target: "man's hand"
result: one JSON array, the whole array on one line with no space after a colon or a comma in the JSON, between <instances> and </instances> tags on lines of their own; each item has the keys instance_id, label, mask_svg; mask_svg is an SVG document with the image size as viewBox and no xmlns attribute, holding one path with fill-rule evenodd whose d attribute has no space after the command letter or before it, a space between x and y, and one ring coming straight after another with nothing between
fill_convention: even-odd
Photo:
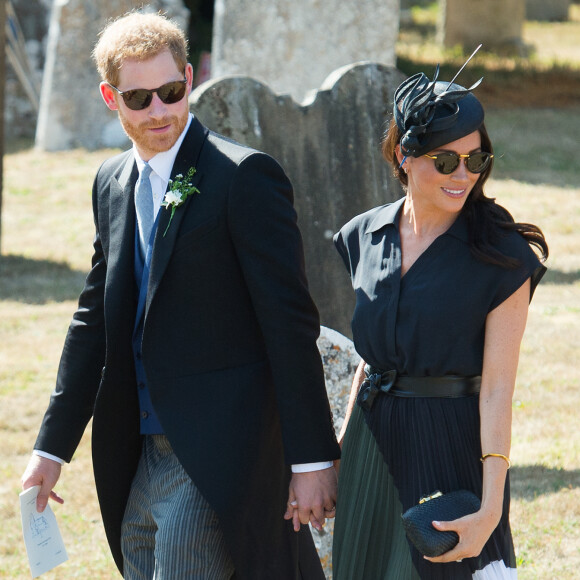
<instances>
[{"instance_id":1,"label":"man's hand","mask_svg":"<svg viewBox=\"0 0 580 580\"><path fill-rule=\"evenodd\" d=\"M21 479L23 491L34 486L40 486L40 490L36 502L36 508L38 512L43 512L48 502L49 497L62 505L65 501L52 490L56 484L60 476L61 470L61 464L56 461L33 454Z\"/></svg>"},{"instance_id":2,"label":"man's hand","mask_svg":"<svg viewBox=\"0 0 580 580\"><path fill-rule=\"evenodd\" d=\"M294 530L298 533L301 524L306 524L310 522L315 529L321 532L326 518L334 518L337 492L337 478L334 466L323 470L301 473L294 473L290 482L287 509L283 517L287 520L292 519Z\"/></svg>"}]
</instances>

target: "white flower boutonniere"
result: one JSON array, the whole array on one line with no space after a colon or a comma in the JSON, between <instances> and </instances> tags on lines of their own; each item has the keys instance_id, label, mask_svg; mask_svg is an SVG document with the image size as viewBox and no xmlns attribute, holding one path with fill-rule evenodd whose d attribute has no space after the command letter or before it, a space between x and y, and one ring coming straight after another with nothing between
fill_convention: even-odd
<instances>
[{"instance_id":1,"label":"white flower boutonniere","mask_svg":"<svg viewBox=\"0 0 580 580\"><path fill-rule=\"evenodd\" d=\"M195 167L191 167L185 177L181 174L176 175L174 180L169 179L169 188L165 195L161 205L167 209L171 208L171 215L163 237L165 237L177 208L184 203L188 196L194 194L199 194L200 190L196 187L192 185L190 181L196 173Z\"/></svg>"}]
</instances>

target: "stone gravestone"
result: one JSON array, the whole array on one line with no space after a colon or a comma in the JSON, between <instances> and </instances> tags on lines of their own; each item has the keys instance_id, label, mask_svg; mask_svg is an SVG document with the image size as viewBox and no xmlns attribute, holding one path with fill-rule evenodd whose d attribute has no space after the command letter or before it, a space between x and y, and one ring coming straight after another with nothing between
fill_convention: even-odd
<instances>
[{"instance_id":1,"label":"stone gravestone","mask_svg":"<svg viewBox=\"0 0 580 580\"><path fill-rule=\"evenodd\" d=\"M3 167L4 145L4 96L5 74L5 34L6 12L5 4L3 2L0 8L0 250L1 248L1 242L2 222L1 218L2 214L3 184Z\"/></svg>"},{"instance_id":2,"label":"stone gravestone","mask_svg":"<svg viewBox=\"0 0 580 580\"><path fill-rule=\"evenodd\" d=\"M386 126L391 116L393 93L404 77L397 69L374 63L358 63L340 69L331 74L311 102L299 105L289 95L277 95L267 86L250 77L227 77L207 82L196 89L190 97L190 110L210 129L270 154L282 164L294 186L299 225L304 239L307 273L311 291L320 312L322 324L349 336L354 297L348 274L332 242L332 236L341 226L358 213L401 197L402 193L399 183L392 175L392 168L381 158L380 143Z\"/></svg>"},{"instance_id":3,"label":"stone gravestone","mask_svg":"<svg viewBox=\"0 0 580 580\"><path fill-rule=\"evenodd\" d=\"M571 0L551 0L547 3L546 0L526 0L526 19L530 20L547 21L567 21L569 17L569 12Z\"/></svg>"},{"instance_id":4,"label":"stone gravestone","mask_svg":"<svg viewBox=\"0 0 580 580\"><path fill-rule=\"evenodd\" d=\"M41 149L52 151L81 147L92 149L103 147L123 146L128 143L115 113L108 110L101 98L99 90L99 77L92 60L91 54L99 33L109 19L116 18L129 11L144 6L144 10L152 12L163 11L175 19L185 29L187 13L181 0L154 0L144 5L143 0L54 0L50 20L46 61L41 94L41 101L36 134L36 146Z\"/></svg>"},{"instance_id":5,"label":"stone gravestone","mask_svg":"<svg viewBox=\"0 0 580 580\"><path fill-rule=\"evenodd\" d=\"M212 52L212 78L235 74L248 75L268 84L277 93L290 93L296 101L301 101L309 90L316 90L330 73L339 67L363 60L370 60L392 66L396 63L395 46L398 34L399 14L399 0L359 0L355 3L339 0L215 0Z\"/></svg>"},{"instance_id":6,"label":"stone gravestone","mask_svg":"<svg viewBox=\"0 0 580 580\"><path fill-rule=\"evenodd\" d=\"M333 415L335 428L337 436L342 426L351 388L353 376L360 361L360 356L356 353L352 341L339 333L329 328L321 327L321 332L318 344L323 363L327 391ZM334 520L327 520L322 534L311 528L315 544L323 566L326 578L330 580L332 576L331 558L332 548L332 536L334 524Z\"/></svg>"},{"instance_id":7,"label":"stone gravestone","mask_svg":"<svg viewBox=\"0 0 580 580\"><path fill-rule=\"evenodd\" d=\"M33 139L37 121L40 82L44 65L45 43L48 27L48 15L50 11L51 0L13 0L6 4L7 12L7 48L6 52L7 62L5 73L2 77L5 82L5 104L4 109L5 139Z\"/></svg>"},{"instance_id":8,"label":"stone gravestone","mask_svg":"<svg viewBox=\"0 0 580 580\"><path fill-rule=\"evenodd\" d=\"M438 36L445 47L451 48L458 45L464 48L469 52L482 42L484 50L513 53L523 51L522 32L523 25L525 18L526 0L449 0L440 0L440 19L438 25Z\"/></svg>"}]
</instances>

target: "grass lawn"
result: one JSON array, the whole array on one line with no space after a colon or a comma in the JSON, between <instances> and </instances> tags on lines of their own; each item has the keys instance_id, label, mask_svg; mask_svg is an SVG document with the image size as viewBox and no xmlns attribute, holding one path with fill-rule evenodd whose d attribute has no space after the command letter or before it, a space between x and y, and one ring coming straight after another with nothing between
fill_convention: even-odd
<instances>
[{"instance_id":1,"label":"grass lawn","mask_svg":"<svg viewBox=\"0 0 580 580\"><path fill-rule=\"evenodd\" d=\"M496 151L496 167L486 190L513 213L518 221L529 221L542 226L550 245L549 272L535 293L522 348L513 411L512 524L521 579L580 579L580 431L578 419L580 400L580 167L577 160L580 108L572 102L560 110L547 105L519 108L512 102L501 108L490 97L487 123ZM90 260L93 231L90 194L92 179L100 164L112 151L77 151L49 154L26 149L6 155L4 162L4 202L2 214L2 254L0 262L0 433L2 441L0 468L0 518L4 525L0 541L0 578L23 579L30 577L22 540L18 507L20 481L53 385L63 339ZM65 578L114 579L119 577L108 551L95 495L88 432L71 464L65 467L58 489L67 502L62 506L54 505L70 558L68 562L42 577L51 580ZM552 47L553 27L530 22L525 31L541 47ZM580 38L580 18L561 26L560 38ZM567 70L573 77L580 58L577 46L575 52L566 47L565 58L576 62ZM536 71L546 66L543 59L559 57L539 51ZM417 50L414 59L425 54L426 49ZM410 49L400 58L410 58Z\"/></svg>"}]
</instances>

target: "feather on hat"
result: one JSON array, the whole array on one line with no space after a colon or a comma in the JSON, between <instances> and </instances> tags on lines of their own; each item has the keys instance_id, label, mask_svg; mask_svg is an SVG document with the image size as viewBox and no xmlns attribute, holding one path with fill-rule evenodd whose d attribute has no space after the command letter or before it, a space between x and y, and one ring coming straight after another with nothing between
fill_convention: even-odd
<instances>
[{"instance_id":1,"label":"feather on hat","mask_svg":"<svg viewBox=\"0 0 580 580\"><path fill-rule=\"evenodd\" d=\"M482 82L482 78L467 89L453 82L437 81L440 66L437 66L432 82L424 73L418 73L403 81L395 91L393 112L396 124L403 135L400 141L401 149L405 156L419 157L445 144L466 136L479 128L484 121L484 111L480 101L470 92Z\"/></svg>"}]
</instances>

